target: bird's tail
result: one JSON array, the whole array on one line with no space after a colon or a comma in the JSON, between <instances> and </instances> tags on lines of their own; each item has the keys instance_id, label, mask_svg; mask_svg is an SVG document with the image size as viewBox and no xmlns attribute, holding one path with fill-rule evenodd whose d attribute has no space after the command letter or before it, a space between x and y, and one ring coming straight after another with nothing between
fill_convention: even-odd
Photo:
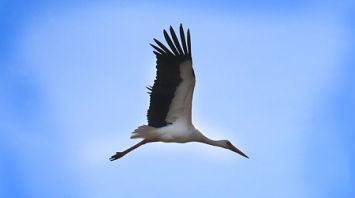
<instances>
[{"instance_id":1,"label":"bird's tail","mask_svg":"<svg viewBox=\"0 0 355 198\"><path fill-rule=\"evenodd\" d=\"M141 125L143 126L139 126L134 132L133 131L130 138L132 139L141 138L147 139L152 138L156 135L154 135L155 128L153 127L152 127L145 125Z\"/></svg>"}]
</instances>

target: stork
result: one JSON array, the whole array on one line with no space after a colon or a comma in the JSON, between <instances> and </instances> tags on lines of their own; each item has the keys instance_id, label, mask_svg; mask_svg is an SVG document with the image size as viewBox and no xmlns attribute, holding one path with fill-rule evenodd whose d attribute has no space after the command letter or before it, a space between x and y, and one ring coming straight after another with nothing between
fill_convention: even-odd
<instances>
[{"instance_id":1,"label":"stork","mask_svg":"<svg viewBox=\"0 0 355 198\"><path fill-rule=\"evenodd\" d=\"M117 160L135 149L147 143L157 142L174 143L200 142L230 150L247 158L250 158L236 147L228 140L213 140L208 138L193 125L191 117L193 93L195 84L195 74L192 65L191 40L189 28L187 31L187 38L185 38L185 33L182 24L180 24L180 42L174 30L170 25L171 38L165 29L163 32L168 48L157 39L153 39L156 44L149 44L155 49L153 52L156 56L156 78L153 86L147 87L150 98L150 103L147 115L148 125L139 126L131 135L131 139L142 138L140 142L121 152L118 152L109 159L112 161Z\"/></svg>"}]
</instances>

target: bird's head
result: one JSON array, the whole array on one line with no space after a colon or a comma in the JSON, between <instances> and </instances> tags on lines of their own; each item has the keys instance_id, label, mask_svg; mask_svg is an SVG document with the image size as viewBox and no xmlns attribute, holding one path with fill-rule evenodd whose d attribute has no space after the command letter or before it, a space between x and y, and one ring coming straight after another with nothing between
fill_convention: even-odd
<instances>
[{"instance_id":1,"label":"bird's head","mask_svg":"<svg viewBox=\"0 0 355 198\"><path fill-rule=\"evenodd\" d=\"M243 157L250 158L245 154L241 151L241 150L236 147L228 140L220 140L219 142L220 146L226 149L228 149L243 156Z\"/></svg>"},{"instance_id":2,"label":"bird's head","mask_svg":"<svg viewBox=\"0 0 355 198\"><path fill-rule=\"evenodd\" d=\"M194 134L196 135L196 141L206 143L215 146L221 147L232 151L238 154L244 156L242 157L250 158L245 154L241 151L241 150L236 147L228 140L212 140L203 135L198 129L196 129Z\"/></svg>"}]
</instances>

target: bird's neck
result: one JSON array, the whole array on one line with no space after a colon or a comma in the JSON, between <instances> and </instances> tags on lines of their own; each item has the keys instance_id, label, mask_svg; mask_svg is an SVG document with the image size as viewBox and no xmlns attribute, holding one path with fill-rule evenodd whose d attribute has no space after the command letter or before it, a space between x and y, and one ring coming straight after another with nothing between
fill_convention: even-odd
<instances>
[{"instance_id":1,"label":"bird's neck","mask_svg":"<svg viewBox=\"0 0 355 198\"><path fill-rule=\"evenodd\" d=\"M202 134L201 135L199 138L199 142L205 143L213 146L224 147L222 143L222 141L218 140L214 140L210 139Z\"/></svg>"}]
</instances>

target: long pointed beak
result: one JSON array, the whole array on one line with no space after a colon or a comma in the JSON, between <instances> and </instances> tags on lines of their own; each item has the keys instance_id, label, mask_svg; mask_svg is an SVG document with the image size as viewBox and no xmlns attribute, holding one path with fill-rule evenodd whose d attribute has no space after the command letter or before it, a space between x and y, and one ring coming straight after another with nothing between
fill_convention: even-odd
<instances>
[{"instance_id":1,"label":"long pointed beak","mask_svg":"<svg viewBox=\"0 0 355 198\"><path fill-rule=\"evenodd\" d=\"M249 157L236 147L232 146L231 150L243 156L244 157L249 159Z\"/></svg>"}]
</instances>

